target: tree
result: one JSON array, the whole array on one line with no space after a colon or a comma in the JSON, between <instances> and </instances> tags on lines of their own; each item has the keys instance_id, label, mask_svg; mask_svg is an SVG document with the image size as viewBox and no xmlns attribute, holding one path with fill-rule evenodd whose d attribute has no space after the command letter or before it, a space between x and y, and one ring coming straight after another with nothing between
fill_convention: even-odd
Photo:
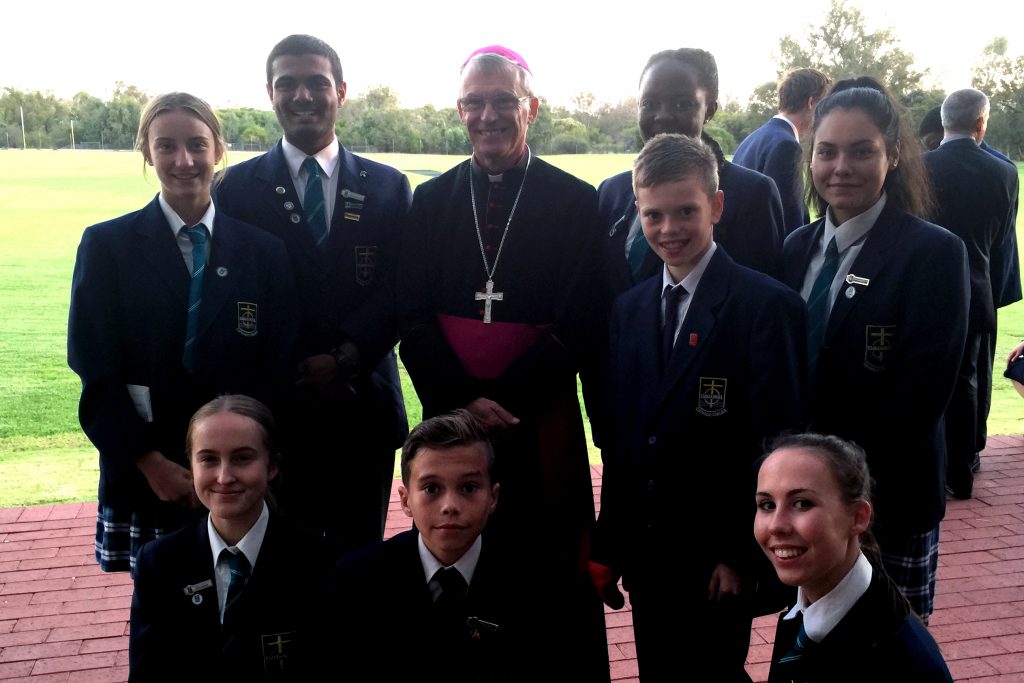
<instances>
[{"instance_id":1,"label":"tree","mask_svg":"<svg viewBox=\"0 0 1024 683\"><path fill-rule=\"evenodd\" d=\"M893 93L902 100L919 87L928 70L921 71L915 70L913 56L899 48L899 40L891 29L882 29L871 32L867 30L861 9L846 4L846 0L833 0L821 26L809 27L799 39L786 35L781 39L778 62L780 80L792 69L812 67L822 70L834 80L865 75L873 76L888 86Z\"/></svg>"},{"instance_id":2,"label":"tree","mask_svg":"<svg viewBox=\"0 0 1024 683\"><path fill-rule=\"evenodd\" d=\"M981 60L972 71L972 86L988 95L990 99L991 111L986 137L993 146L1001 149L1014 159L1024 158L1024 55L1013 58L1008 55L1008 40L1004 37L997 37L983 49Z\"/></svg>"}]
</instances>

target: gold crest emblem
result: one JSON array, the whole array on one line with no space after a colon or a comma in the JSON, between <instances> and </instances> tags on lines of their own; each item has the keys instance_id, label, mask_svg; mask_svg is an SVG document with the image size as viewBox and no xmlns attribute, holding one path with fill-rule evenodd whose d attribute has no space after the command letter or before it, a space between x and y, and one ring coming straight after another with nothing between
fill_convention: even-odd
<instances>
[{"instance_id":1,"label":"gold crest emblem","mask_svg":"<svg viewBox=\"0 0 1024 683\"><path fill-rule=\"evenodd\" d=\"M372 282L374 275L378 247L375 245L355 246L356 272L356 282L360 285L367 285Z\"/></svg>"},{"instance_id":2,"label":"gold crest emblem","mask_svg":"<svg viewBox=\"0 0 1024 683\"><path fill-rule=\"evenodd\" d=\"M721 416L727 412L726 403L727 378L701 377L699 381L699 392L696 412L701 415L712 417Z\"/></svg>"},{"instance_id":3,"label":"gold crest emblem","mask_svg":"<svg viewBox=\"0 0 1024 683\"><path fill-rule=\"evenodd\" d=\"M864 366L869 370L877 372L887 369L888 355L892 350L895 329L895 325L866 325L866 340Z\"/></svg>"},{"instance_id":4,"label":"gold crest emblem","mask_svg":"<svg viewBox=\"0 0 1024 683\"><path fill-rule=\"evenodd\" d=\"M237 304L237 332L243 336L250 337L255 337L258 333L258 322L257 315L258 307L256 303L238 301Z\"/></svg>"}]
</instances>

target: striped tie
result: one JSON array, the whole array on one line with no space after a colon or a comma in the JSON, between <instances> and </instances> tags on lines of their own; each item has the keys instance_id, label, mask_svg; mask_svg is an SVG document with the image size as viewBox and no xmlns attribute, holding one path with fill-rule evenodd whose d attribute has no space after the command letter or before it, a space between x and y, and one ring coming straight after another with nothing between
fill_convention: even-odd
<instances>
[{"instance_id":1,"label":"striped tie","mask_svg":"<svg viewBox=\"0 0 1024 683\"><path fill-rule=\"evenodd\" d=\"M225 623L230 610L237 602L241 595L250 575L250 566L246 556L240 551L234 552L226 548L221 551L220 559L227 564L229 571L229 581L220 622Z\"/></svg>"},{"instance_id":2,"label":"striped tie","mask_svg":"<svg viewBox=\"0 0 1024 683\"><path fill-rule=\"evenodd\" d=\"M206 247L209 237L207 229L203 224L199 224L184 229L192 244L192 270L189 293L186 334L183 356L183 363L186 369L191 372L193 368L195 342L198 330L199 317L202 298L202 287L206 261Z\"/></svg>"},{"instance_id":3,"label":"striped tie","mask_svg":"<svg viewBox=\"0 0 1024 683\"><path fill-rule=\"evenodd\" d=\"M303 202L303 207L307 225L318 248L322 247L326 240L328 233L325 215L325 207L323 189L320 173L320 167L316 159L312 157L307 157L303 164L307 172L306 187Z\"/></svg>"},{"instance_id":4,"label":"striped tie","mask_svg":"<svg viewBox=\"0 0 1024 683\"><path fill-rule=\"evenodd\" d=\"M824 262L811 290L807 302L808 316L807 320L808 330L808 363L811 379L815 374L818 358L823 343L830 310L830 290L839 268L839 255L835 237L833 237L826 248Z\"/></svg>"}]
</instances>

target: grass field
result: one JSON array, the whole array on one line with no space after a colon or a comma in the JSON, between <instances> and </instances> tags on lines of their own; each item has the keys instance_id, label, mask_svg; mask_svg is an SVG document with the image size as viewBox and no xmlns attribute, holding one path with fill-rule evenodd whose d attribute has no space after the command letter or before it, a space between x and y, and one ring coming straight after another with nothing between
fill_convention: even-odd
<instances>
[{"instance_id":1,"label":"grass field","mask_svg":"<svg viewBox=\"0 0 1024 683\"><path fill-rule=\"evenodd\" d=\"M0 507L94 498L98 471L95 451L81 432L77 419L78 379L66 366L66 327L71 276L76 249L83 229L89 225L142 207L160 187L152 171L145 178L141 157L138 153L85 151L76 152L0 150ZM569 155L545 157L548 161L596 185L600 180L629 167L633 155ZM1024 432L1024 406L1007 381L996 378L989 429L992 434ZM414 186L436 172L442 172L462 160L462 156L381 154L368 156L405 171ZM1000 331L996 365L1024 335L1024 303L1000 310ZM419 419L420 408L407 378L403 377L411 419ZM236 162L252 155L232 153L229 160ZM1018 235L1023 219L1018 216Z\"/></svg>"}]
</instances>

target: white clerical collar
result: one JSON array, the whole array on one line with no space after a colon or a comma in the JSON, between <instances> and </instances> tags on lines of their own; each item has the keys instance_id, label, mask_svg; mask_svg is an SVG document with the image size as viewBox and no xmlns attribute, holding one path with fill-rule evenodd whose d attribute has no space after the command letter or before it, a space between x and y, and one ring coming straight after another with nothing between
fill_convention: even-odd
<instances>
[{"instance_id":1,"label":"white clerical collar","mask_svg":"<svg viewBox=\"0 0 1024 683\"><path fill-rule=\"evenodd\" d=\"M780 119L786 122L791 128L795 138L799 141L799 133L795 124L784 115L780 113L781 114L777 114L772 118Z\"/></svg>"},{"instance_id":2,"label":"white clerical collar","mask_svg":"<svg viewBox=\"0 0 1024 683\"><path fill-rule=\"evenodd\" d=\"M827 594L812 604L807 604L802 588L798 588L796 605L785 615L784 620L795 618L799 612L803 612L803 623L804 629L810 639L820 643L839 623L863 595L867 592L874 570L862 551L855 564L843 579Z\"/></svg>"},{"instance_id":3,"label":"white clerical collar","mask_svg":"<svg viewBox=\"0 0 1024 683\"><path fill-rule=\"evenodd\" d=\"M259 552L268 526L269 512L266 502L264 500L262 512L259 517L242 539L233 547L244 554L249 563L250 569L254 569ZM217 562L223 549L230 548L213 526L212 520L208 514L207 524L214 568L216 568Z\"/></svg>"},{"instance_id":4,"label":"white clerical collar","mask_svg":"<svg viewBox=\"0 0 1024 683\"><path fill-rule=\"evenodd\" d=\"M831 207L826 212L822 243L824 249L834 236L836 240L838 252L842 254L848 247L856 243L864 237L874 225L887 202L887 194L883 191L880 197L872 207L860 214L849 219L838 226L834 224Z\"/></svg>"},{"instance_id":5,"label":"white clerical collar","mask_svg":"<svg viewBox=\"0 0 1024 683\"><path fill-rule=\"evenodd\" d=\"M483 168L476 158L475 153L471 158L471 164L472 168L487 178L490 183L496 183L504 181L504 172L515 169L522 169L526 166L528 158L532 153L527 144L517 161L504 171L493 174Z\"/></svg>"},{"instance_id":6,"label":"white clerical collar","mask_svg":"<svg viewBox=\"0 0 1024 683\"><path fill-rule=\"evenodd\" d=\"M480 557L482 546L482 536L478 536L473 544L453 565L460 573L468 586L471 582ZM418 548L419 555L424 572L426 582L429 583L438 570L446 566L435 557L426 546L421 534L417 534Z\"/></svg>"},{"instance_id":7,"label":"white clerical collar","mask_svg":"<svg viewBox=\"0 0 1024 683\"><path fill-rule=\"evenodd\" d=\"M977 145L980 144L974 136L970 134L954 133L946 134L940 142L940 146L952 141L963 139L969 139Z\"/></svg>"},{"instance_id":8,"label":"white clerical collar","mask_svg":"<svg viewBox=\"0 0 1024 683\"><path fill-rule=\"evenodd\" d=\"M175 237L177 237L181 229L192 226L182 219L166 200L161 192L158 196L158 202L170 227ZM195 225L201 223L206 227L211 238L214 226L215 210L214 203L211 201L207 209L199 221Z\"/></svg>"},{"instance_id":9,"label":"white clerical collar","mask_svg":"<svg viewBox=\"0 0 1024 683\"><path fill-rule=\"evenodd\" d=\"M338 165L340 153L337 137L332 137L331 142L313 155L309 155L289 142L286 138L282 138L282 148L291 177L293 181L299 179L299 173L307 156L313 156L318 162L324 175L328 177L333 177Z\"/></svg>"},{"instance_id":10,"label":"white clerical collar","mask_svg":"<svg viewBox=\"0 0 1024 683\"><path fill-rule=\"evenodd\" d=\"M717 245L713 240L711 245L693 269L680 282L676 282L670 273L667 264L663 268L663 279L662 292L668 287L674 287L679 284L683 285L685 289L691 296L695 293L701 279L712 257L717 249Z\"/></svg>"}]
</instances>

